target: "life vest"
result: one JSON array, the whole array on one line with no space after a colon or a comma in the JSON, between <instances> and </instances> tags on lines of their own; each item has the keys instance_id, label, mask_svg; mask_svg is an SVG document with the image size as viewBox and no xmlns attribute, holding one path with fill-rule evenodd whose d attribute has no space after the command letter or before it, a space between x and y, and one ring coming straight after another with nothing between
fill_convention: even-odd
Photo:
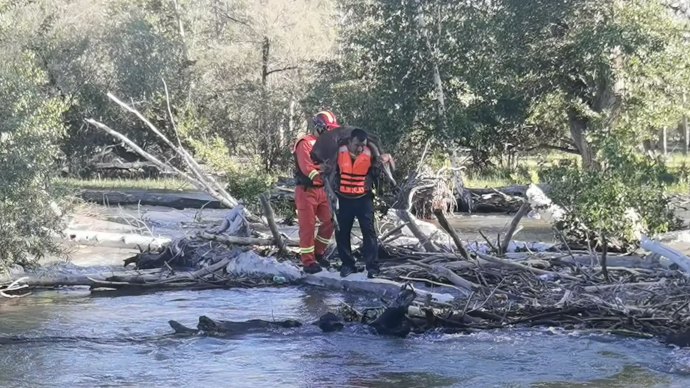
<instances>
[{"instance_id":1,"label":"life vest","mask_svg":"<svg viewBox=\"0 0 690 388\"><path fill-rule=\"evenodd\" d=\"M296 141L292 147L292 151L294 159L294 163L293 174L296 180L298 185L309 187L322 187L314 184L311 177L308 176L303 173L300 168L296 151L297 147L301 141L307 141L312 148L315 143L317 138L311 134L303 136ZM314 163L316 172L320 171L319 170L319 164ZM317 173L312 172L314 176Z\"/></svg>"},{"instance_id":2,"label":"life vest","mask_svg":"<svg viewBox=\"0 0 690 388\"><path fill-rule=\"evenodd\" d=\"M365 147L363 151L356 158L353 163L352 158L347 146L344 145L339 148L338 161L340 176L339 192L346 196L357 197L366 194L366 180L367 174L371 166L371 151L369 147Z\"/></svg>"}]
</instances>

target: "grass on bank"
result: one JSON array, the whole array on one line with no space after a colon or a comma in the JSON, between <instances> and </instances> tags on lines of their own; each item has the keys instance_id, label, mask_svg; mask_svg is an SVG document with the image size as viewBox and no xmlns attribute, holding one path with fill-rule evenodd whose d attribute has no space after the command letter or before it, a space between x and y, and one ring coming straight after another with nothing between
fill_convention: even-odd
<instances>
[{"instance_id":1,"label":"grass on bank","mask_svg":"<svg viewBox=\"0 0 690 388\"><path fill-rule=\"evenodd\" d=\"M60 178L58 182L70 188L79 189L108 190L129 190L133 189L144 190L168 190L173 191L196 190L192 185L185 181L174 178L138 179L87 179L65 178Z\"/></svg>"},{"instance_id":2,"label":"grass on bank","mask_svg":"<svg viewBox=\"0 0 690 388\"><path fill-rule=\"evenodd\" d=\"M464 176L465 185L470 188L481 188L505 186L528 183L528 174L537 171L543 167L565 159L577 162L578 156L556 152L547 154L521 157L518 162L518 171L498 168L494 172L482 175L468 174ZM68 187L76 189L117 190L137 189L142 190L168 190L175 191L196 190L193 186L187 182L174 178L134 179L90 179L60 178L60 182ZM670 152L666 158L667 165L673 173L673 177L668 177L668 192L675 194L690 194L690 155L684 155L680 152ZM237 181L249 184L243 178ZM251 192L255 188L248 187Z\"/></svg>"},{"instance_id":3,"label":"grass on bank","mask_svg":"<svg viewBox=\"0 0 690 388\"><path fill-rule=\"evenodd\" d=\"M68 187L76 189L111 190L159 190L180 191L195 190L195 188L187 182L172 178L158 179L93 179L83 180L71 178L61 178L60 182ZM505 177L495 176L479 176L465 178L465 183L468 188L486 188L508 186L522 183ZM667 186L669 193L676 194L690 194L690 185L686 183L675 183Z\"/></svg>"}]
</instances>

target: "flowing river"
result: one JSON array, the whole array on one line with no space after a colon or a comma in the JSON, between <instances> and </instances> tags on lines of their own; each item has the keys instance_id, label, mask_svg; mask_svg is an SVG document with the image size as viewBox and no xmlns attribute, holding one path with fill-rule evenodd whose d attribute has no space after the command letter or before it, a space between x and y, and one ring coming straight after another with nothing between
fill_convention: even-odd
<instances>
[{"instance_id":1,"label":"flowing river","mask_svg":"<svg viewBox=\"0 0 690 388\"><path fill-rule=\"evenodd\" d=\"M301 328L225 339L202 337L174 337L167 321L173 319L193 328L200 315L229 320L264 319L296 319L309 324L342 300L361 308L376 303L371 297L328 292L311 288L274 288L162 292L139 295L102 296L76 289L37 292L25 298L0 300L0 387L370 387L374 388L437 387L502 387L577 388L690 387L690 351L665 346L651 340L624 339L612 336L562 332L558 330L505 330L466 335L437 335L413 336L404 340L378 337L357 332L325 333L308 324ZM84 272L122 265L119 260L131 253L112 248L80 251L70 264L59 264L51 270ZM183 217L194 218L195 213L150 208L146 215L155 233L171 235L179 231ZM510 218L503 216L455 218L452 223L470 239L479 228L494 235ZM517 239L528 240L550 238L547 228L537 220L527 220ZM125 218L121 211L108 210L111 219Z\"/></svg>"}]
</instances>

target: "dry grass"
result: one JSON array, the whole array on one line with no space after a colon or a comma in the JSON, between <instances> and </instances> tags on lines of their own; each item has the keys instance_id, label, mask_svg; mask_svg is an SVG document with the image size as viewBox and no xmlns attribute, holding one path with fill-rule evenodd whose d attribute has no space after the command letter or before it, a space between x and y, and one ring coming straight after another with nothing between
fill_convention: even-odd
<instances>
[{"instance_id":1,"label":"dry grass","mask_svg":"<svg viewBox=\"0 0 690 388\"><path fill-rule=\"evenodd\" d=\"M69 187L81 189L147 189L170 190L195 190L188 182L172 178L148 179L93 179L83 180L71 178L61 178L59 182Z\"/></svg>"},{"instance_id":2,"label":"dry grass","mask_svg":"<svg viewBox=\"0 0 690 388\"><path fill-rule=\"evenodd\" d=\"M60 182L70 187L81 189L142 189L165 190L195 190L188 182L173 178L145 179L96 179L82 180L70 178L62 178ZM487 174L478 176L468 175L464 178L466 186L474 188L498 187L524 183L524 178L518 178L514 172L504 171L493 174ZM526 156L519 159L518 166L530 171L536 171L540 168L555 164L562 159L568 159L577 162L579 158L574 155L555 152L537 156ZM690 173L690 156L685 156L678 152L670 152L667 157L667 165L673 170L687 169ZM669 192L675 194L690 193L690 184L676 182L668 186Z\"/></svg>"}]
</instances>

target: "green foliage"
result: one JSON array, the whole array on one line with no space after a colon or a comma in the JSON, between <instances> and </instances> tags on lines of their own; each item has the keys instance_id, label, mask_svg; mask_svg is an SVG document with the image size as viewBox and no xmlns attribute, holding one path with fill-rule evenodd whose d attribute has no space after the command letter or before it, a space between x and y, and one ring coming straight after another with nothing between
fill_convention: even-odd
<instances>
[{"instance_id":1,"label":"green foliage","mask_svg":"<svg viewBox=\"0 0 690 388\"><path fill-rule=\"evenodd\" d=\"M19 52L16 56L4 58L0 66L0 118L0 179L3 183L0 188L0 265L29 264L36 258L49 254L60 254L61 250L51 237L51 233L62 230L65 226L62 218L50 204L63 205L61 193L54 185L54 157L59 151L58 145L65 132L61 116L67 107L60 98L47 96L44 89L47 82L46 73L37 68L34 55L29 52Z\"/></svg>"},{"instance_id":2,"label":"green foliage","mask_svg":"<svg viewBox=\"0 0 690 388\"><path fill-rule=\"evenodd\" d=\"M329 106L340 112L347 122L373 129L384 136L388 147L411 158L418 157L425 138L432 137L438 140L434 146L443 151L458 146L471 148L474 165L489 165L491 158L544 147L562 147L585 154L587 167L593 136L612 131L635 132L638 140L651 137L660 127L673 125L690 107L681 97L690 85L690 46L683 33L689 27L687 18L675 16L662 1L637 0L621 2L586 0L567 1L505 0L490 3L421 1L407 2L340 0L340 6L349 16L340 36L342 55L322 63L322 73L306 104L313 107ZM434 78L434 67L439 69L445 100L445 111L441 117Z\"/></svg>"},{"instance_id":3,"label":"green foliage","mask_svg":"<svg viewBox=\"0 0 690 388\"><path fill-rule=\"evenodd\" d=\"M677 228L680 224L669 206L669 199L664 190L663 176L669 173L662 160L658 158L653 159L642 155L628 147L622 146L623 142L613 136L597 140L596 144L600 150L596 160L601 164L601 169L584 169L578 166L554 167L543 172L543 178L552 185L549 194L554 202L564 207L568 212L567 217L559 226L567 235L581 242L600 240L602 235L609 241L626 248L634 246L636 225L641 225L641 232L653 235ZM629 209L633 209L640 217L639 223L631 217L626 217Z\"/></svg>"},{"instance_id":4,"label":"green foliage","mask_svg":"<svg viewBox=\"0 0 690 388\"><path fill-rule=\"evenodd\" d=\"M227 173L232 192L255 207L256 195L293 162L288 152L293 139L307 131L307 118L319 109L334 110L341 123L362 126L381 135L386 150L394 154L400 175L416 167L428 141L427 162L444 166L454 150L469 148L472 172L488 173L520 183L537 181L534 168L515 168L520 157L556 147L581 154L585 168L598 167L589 161L596 158L602 169L587 172L575 167L564 168L561 174L602 192L598 203L594 191L563 198L567 206L597 202L604 212L604 200L615 200L617 191L594 181L601 177L620 181L650 178L661 171L646 168L631 149L663 127L673 127L690 109L683 93L690 89L690 45L686 36L688 17L674 14L662 0L592 1L501 0L486 2L355 0L176 1L142 0L37 0L28 2L0 1L0 37L3 59L31 55L27 78L42 80L25 90L45 86L28 100L45 102L48 107L34 110L49 117L61 117L67 136L47 138L76 175L107 146L118 144L112 137L83 124L88 116L112 126L151 153L180 164L142 122L104 96L109 91L136 108L173 140L176 136L168 109L170 103L181 142L212 170ZM653 185L637 199L657 203L662 187ZM7 127L21 128L29 115L5 115ZM613 226L590 217L587 221L609 234ZM618 151L601 138L619 140ZM9 102L19 97L4 89ZM163 79L169 87L169 101L163 90ZM247 162L239 168L229 160ZM439 85L443 92L443 105L438 97ZM681 183L688 175L680 168ZM616 159L619 151L630 159ZM90 15L87 19L73 16L79 13ZM631 204L634 194L623 194Z\"/></svg>"},{"instance_id":5,"label":"green foliage","mask_svg":"<svg viewBox=\"0 0 690 388\"><path fill-rule=\"evenodd\" d=\"M255 212L261 213L262 211L260 206L259 195L266 193L270 190L276 181L276 177L267 173L261 168L261 164L256 160L245 163L232 163L226 171L226 177L229 193L243 203L251 210Z\"/></svg>"}]
</instances>

